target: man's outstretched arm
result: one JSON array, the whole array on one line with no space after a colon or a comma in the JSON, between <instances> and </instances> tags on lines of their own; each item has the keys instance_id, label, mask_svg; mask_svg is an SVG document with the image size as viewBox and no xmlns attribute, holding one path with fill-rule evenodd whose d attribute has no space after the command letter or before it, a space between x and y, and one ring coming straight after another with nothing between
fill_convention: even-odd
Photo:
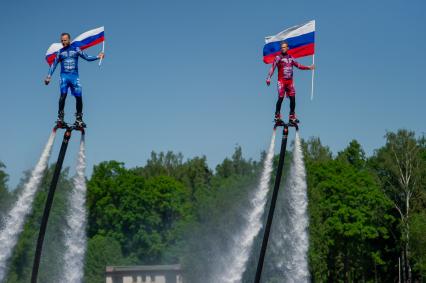
<instances>
[{"instance_id":1,"label":"man's outstretched arm","mask_svg":"<svg viewBox=\"0 0 426 283\"><path fill-rule=\"evenodd\" d=\"M311 70L315 69L315 66L313 65L309 66L305 66L299 63L295 60L293 60L293 65L299 69L304 70Z\"/></svg>"},{"instance_id":2,"label":"man's outstretched arm","mask_svg":"<svg viewBox=\"0 0 426 283\"><path fill-rule=\"evenodd\" d=\"M87 54L80 49L78 49L78 52L79 56L83 58L84 60L89 61L94 61L104 57L104 53L101 52L98 56L92 56Z\"/></svg>"}]
</instances>

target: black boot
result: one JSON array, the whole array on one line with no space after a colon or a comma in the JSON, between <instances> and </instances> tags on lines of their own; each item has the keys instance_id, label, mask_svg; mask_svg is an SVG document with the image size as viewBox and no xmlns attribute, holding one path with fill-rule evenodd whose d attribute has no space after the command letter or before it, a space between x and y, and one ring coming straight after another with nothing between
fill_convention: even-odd
<instances>
[{"instance_id":1,"label":"black boot","mask_svg":"<svg viewBox=\"0 0 426 283\"><path fill-rule=\"evenodd\" d=\"M275 121L274 129L280 126L284 126L284 123L281 118L281 115L278 111L277 113L276 111L275 116L274 123Z\"/></svg>"},{"instance_id":2,"label":"black boot","mask_svg":"<svg viewBox=\"0 0 426 283\"><path fill-rule=\"evenodd\" d=\"M76 119L74 125L75 127L80 128L85 128L86 126L86 125L83 121L82 119L83 113L76 113Z\"/></svg>"},{"instance_id":3,"label":"black boot","mask_svg":"<svg viewBox=\"0 0 426 283\"><path fill-rule=\"evenodd\" d=\"M281 118L281 114L278 112L276 112L275 115L275 120L274 118L275 123L277 123L282 122Z\"/></svg>"},{"instance_id":4,"label":"black boot","mask_svg":"<svg viewBox=\"0 0 426 283\"><path fill-rule=\"evenodd\" d=\"M56 123L58 127L62 127L65 124L64 119L64 111L58 111L58 118L56 122Z\"/></svg>"},{"instance_id":5,"label":"black boot","mask_svg":"<svg viewBox=\"0 0 426 283\"><path fill-rule=\"evenodd\" d=\"M290 114L289 117L289 123L294 124L298 124L300 122L297 118L295 113L294 112Z\"/></svg>"}]
</instances>

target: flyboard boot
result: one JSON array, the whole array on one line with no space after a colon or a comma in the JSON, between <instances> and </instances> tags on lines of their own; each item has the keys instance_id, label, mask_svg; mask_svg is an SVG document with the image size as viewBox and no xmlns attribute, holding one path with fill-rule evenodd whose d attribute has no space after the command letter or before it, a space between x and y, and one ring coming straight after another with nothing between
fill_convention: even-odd
<instances>
[{"instance_id":1,"label":"flyboard boot","mask_svg":"<svg viewBox=\"0 0 426 283\"><path fill-rule=\"evenodd\" d=\"M289 123L295 125L296 125L300 122L297 118L295 113L291 113L289 116Z\"/></svg>"},{"instance_id":2,"label":"flyboard boot","mask_svg":"<svg viewBox=\"0 0 426 283\"><path fill-rule=\"evenodd\" d=\"M275 113L274 123L275 122L277 124L282 123L282 118L280 113Z\"/></svg>"},{"instance_id":3,"label":"flyboard boot","mask_svg":"<svg viewBox=\"0 0 426 283\"><path fill-rule=\"evenodd\" d=\"M275 123L274 128L277 128L279 126L283 126L284 124L283 120L282 122L281 114L277 112L276 114L275 112L275 117L274 121Z\"/></svg>"},{"instance_id":4,"label":"flyboard boot","mask_svg":"<svg viewBox=\"0 0 426 283\"><path fill-rule=\"evenodd\" d=\"M86 128L86 125L82 119L83 113L76 113L75 116L76 114L76 119L74 123L74 126L77 128Z\"/></svg>"},{"instance_id":5,"label":"flyboard boot","mask_svg":"<svg viewBox=\"0 0 426 283\"><path fill-rule=\"evenodd\" d=\"M62 128L67 124L64 121L64 111L58 111L58 117L56 121L56 127L58 128Z\"/></svg>"}]
</instances>

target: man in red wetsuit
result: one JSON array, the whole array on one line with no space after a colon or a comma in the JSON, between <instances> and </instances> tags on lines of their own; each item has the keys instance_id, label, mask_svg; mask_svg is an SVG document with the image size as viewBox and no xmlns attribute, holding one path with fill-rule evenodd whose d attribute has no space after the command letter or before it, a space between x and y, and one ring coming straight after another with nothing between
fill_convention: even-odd
<instances>
[{"instance_id":1,"label":"man in red wetsuit","mask_svg":"<svg viewBox=\"0 0 426 283\"><path fill-rule=\"evenodd\" d=\"M285 41L281 43L281 54L275 57L275 59L267 76L266 83L269 87L271 80L272 76L276 67L278 67L278 100L276 104L275 120L276 122L281 121L281 116L280 112L282 103L285 96L289 97L290 101L290 108L289 123L297 123L300 121L296 118L295 109L295 90L293 82L293 65L302 70L314 70L315 66L313 65L309 66L305 66L295 61L293 57L287 53L289 48L288 43Z\"/></svg>"}]
</instances>

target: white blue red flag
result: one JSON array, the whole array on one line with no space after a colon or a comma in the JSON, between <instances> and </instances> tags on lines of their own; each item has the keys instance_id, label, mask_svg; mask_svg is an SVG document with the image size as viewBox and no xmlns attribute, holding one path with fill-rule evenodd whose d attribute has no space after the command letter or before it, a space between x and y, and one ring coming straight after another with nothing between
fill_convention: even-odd
<instances>
[{"instance_id":1,"label":"white blue red flag","mask_svg":"<svg viewBox=\"0 0 426 283\"><path fill-rule=\"evenodd\" d=\"M315 19L307 23L289 28L275 35L271 36L265 37L265 44L263 50L263 59L264 63L268 64L273 63L276 56L280 54L281 50L281 44L284 40L288 43L289 47L288 54L289 54L296 58L312 55L314 54L315 40Z\"/></svg>"},{"instance_id":2,"label":"white blue red flag","mask_svg":"<svg viewBox=\"0 0 426 283\"><path fill-rule=\"evenodd\" d=\"M101 27L88 31L78 36L72 41L71 45L78 47L83 50L100 43L104 41L104 27ZM61 43L53 43L48 49L45 57L48 64L51 65L55 59L56 53L63 47Z\"/></svg>"}]
</instances>

